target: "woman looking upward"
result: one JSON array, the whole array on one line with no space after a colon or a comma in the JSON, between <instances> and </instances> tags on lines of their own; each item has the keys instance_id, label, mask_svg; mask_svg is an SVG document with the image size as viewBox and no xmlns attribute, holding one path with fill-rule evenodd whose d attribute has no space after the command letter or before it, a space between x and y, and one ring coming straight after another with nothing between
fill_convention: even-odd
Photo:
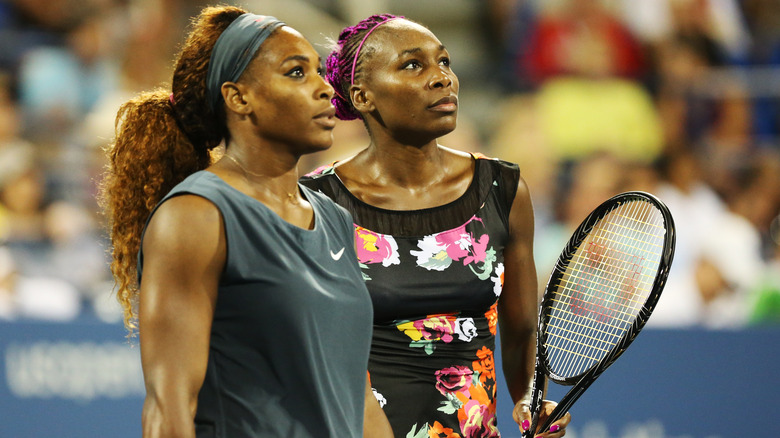
<instances>
[{"instance_id":1,"label":"woman looking upward","mask_svg":"<svg viewBox=\"0 0 780 438\"><path fill-rule=\"evenodd\" d=\"M370 381L397 437L499 437L496 425L496 378L493 360L497 325L502 331L503 367L515 407L515 419L527 428L529 417L524 401L533 372L538 293L532 249L533 214L529 193L516 165L450 149L438 144L438 138L456 129L459 82L451 67L448 49L423 25L393 15L375 15L341 31L337 46L327 60L328 78L337 93L334 99L339 119L362 119L371 140L367 147L352 157L315 171L302 180L306 185L325 193L354 216L358 259L374 304L374 332L369 363ZM543 436L561 437L569 420L568 414ZM549 413L555 404L548 401L544 410Z\"/></svg>"}]
</instances>

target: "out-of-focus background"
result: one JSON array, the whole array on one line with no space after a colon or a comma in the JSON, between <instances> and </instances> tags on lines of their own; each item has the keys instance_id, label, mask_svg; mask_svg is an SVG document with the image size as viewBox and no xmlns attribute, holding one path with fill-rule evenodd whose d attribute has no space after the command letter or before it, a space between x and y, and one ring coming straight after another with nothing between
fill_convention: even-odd
<instances>
[{"instance_id":1,"label":"out-of-focus background","mask_svg":"<svg viewBox=\"0 0 780 438\"><path fill-rule=\"evenodd\" d=\"M516 162L531 190L536 214L536 260L541 286L572 230L593 207L612 195L628 189L654 193L669 205L678 227L677 251L667 287L646 333L574 408L575 421L567 437L731 437L736 427L765 436L780 436L780 424L768 407L777 404L780 328L780 0L248 0L234 3L257 13L274 15L301 31L324 57L341 28L374 13L389 12L406 16L429 27L448 48L461 85L458 128L439 143ZM0 437L119 437L140 435L140 408L144 392L138 361L138 339L126 339L108 265L109 244L95 196L119 105L137 93L169 82L177 45L183 41L188 21L208 2L187 0L0 0L0 358ZM303 159L300 173L349 155L368 143L361 122L340 122L332 150ZM519 436L512 424L507 396L498 408L504 437Z\"/></svg>"}]
</instances>

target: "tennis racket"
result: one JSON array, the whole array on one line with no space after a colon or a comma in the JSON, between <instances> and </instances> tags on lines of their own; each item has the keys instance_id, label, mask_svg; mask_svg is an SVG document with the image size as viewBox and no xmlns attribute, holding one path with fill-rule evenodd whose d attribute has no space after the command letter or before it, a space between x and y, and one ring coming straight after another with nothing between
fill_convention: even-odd
<instances>
[{"instance_id":1,"label":"tennis racket","mask_svg":"<svg viewBox=\"0 0 780 438\"><path fill-rule=\"evenodd\" d=\"M535 437L547 378L558 384L573 386L539 429L543 433L567 411L584 392L628 347L648 320L665 285L675 248L675 229L669 209L658 199L649 193L634 191L615 195L596 208L576 229L557 261L548 281L540 308L537 338L537 352L531 402L532 424L523 437Z\"/></svg>"}]
</instances>

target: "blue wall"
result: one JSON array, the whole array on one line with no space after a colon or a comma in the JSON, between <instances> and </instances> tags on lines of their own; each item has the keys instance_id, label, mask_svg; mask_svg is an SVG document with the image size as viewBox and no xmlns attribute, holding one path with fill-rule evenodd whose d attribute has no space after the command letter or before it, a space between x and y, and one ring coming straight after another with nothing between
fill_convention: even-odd
<instances>
[{"instance_id":1,"label":"blue wall","mask_svg":"<svg viewBox=\"0 0 780 438\"><path fill-rule=\"evenodd\" d=\"M719 437L747 436L780 437L780 417L777 413L780 384L780 331L756 329L740 331L668 330L647 330L640 334L629 349L588 389L570 410L574 420L566 437L610 438ZM511 419L511 402L504 387L499 399L499 426L504 438L520 438L517 427ZM550 383L548 399L558 400L571 388Z\"/></svg>"},{"instance_id":2,"label":"blue wall","mask_svg":"<svg viewBox=\"0 0 780 438\"><path fill-rule=\"evenodd\" d=\"M780 330L750 330L729 332L690 330L645 330L621 358L596 381L571 410L574 421L566 438L675 437L705 438L740 436L780 437L780 420L776 414L780 384ZM144 393L137 341L127 342L123 327L98 323L56 324L28 323L0 323L0 438L26 438L49 437L68 438L139 437L141 408ZM499 425L505 438L520 438L517 427L511 419L512 404L501 380L499 399ZM551 384L549 398L559 400L568 388Z\"/></svg>"},{"instance_id":3,"label":"blue wall","mask_svg":"<svg viewBox=\"0 0 780 438\"><path fill-rule=\"evenodd\" d=\"M7 438L108 438L141 437L140 415L144 392L137 338L131 344L125 337L124 328L120 325L97 323L54 324L38 323L4 323L0 324L0 416L0 437Z\"/></svg>"}]
</instances>

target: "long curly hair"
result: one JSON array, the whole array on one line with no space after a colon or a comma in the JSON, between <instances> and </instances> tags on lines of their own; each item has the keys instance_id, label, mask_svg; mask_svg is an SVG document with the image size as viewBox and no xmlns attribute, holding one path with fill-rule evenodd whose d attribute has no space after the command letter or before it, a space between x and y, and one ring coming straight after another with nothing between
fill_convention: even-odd
<instances>
[{"instance_id":1,"label":"long curly hair","mask_svg":"<svg viewBox=\"0 0 780 438\"><path fill-rule=\"evenodd\" d=\"M388 21L406 17L389 14L377 14L369 17L352 26L344 28L340 33L338 40L334 43L335 47L329 55L326 61L326 77L336 92L332 100L336 110L336 117L342 120L352 120L362 118L356 109L355 109L349 96L349 90L352 83L352 72L354 67L354 79L359 78L363 71L363 65L373 52L370 48L362 49L355 61L355 55L367 33L376 27Z\"/></svg>"},{"instance_id":2,"label":"long curly hair","mask_svg":"<svg viewBox=\"0 0 780 438\"><path fill-rule=\"evenodd\" d=\"M206 99L206 80L211 52L219 36L236 19L247 11L236 6L207 7L191 22L191 30L177 58L173 74L171 90L160 88L141 94L121 105L116 118L114 141L106 149L109 162L101 183L99 201L107 218L112 246L111 270L114 277L117 297L123 309L125 326L132 332L137 326L137 303L138 299L137 258L143 229L154 207L177 184L193 173L209 166L212 161L212 151L228 136L224 116L217 115L210 109Z\"/></svg>"}]
</instances>

